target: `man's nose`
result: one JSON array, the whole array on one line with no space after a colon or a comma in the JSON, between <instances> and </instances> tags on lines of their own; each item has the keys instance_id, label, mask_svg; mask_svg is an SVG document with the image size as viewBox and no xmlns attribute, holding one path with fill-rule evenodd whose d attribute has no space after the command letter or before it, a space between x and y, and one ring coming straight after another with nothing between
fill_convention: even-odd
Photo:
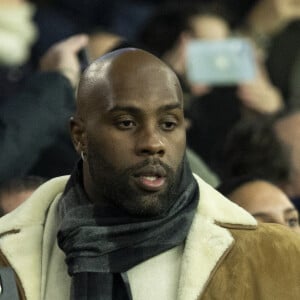
<instances>
[{"instance_id":1,"label":"man's nose","mask_svg":"<svg viewBox=\"0 0 300 300\"><path fill-rule=\"evenodd\" d=\"M158 128L146 128L142 130L141 131L137 138L136 145L136 153L140 156L151 156L155 155L161 157L165 154L165 144L164 139L160 133Z\"/></svg>"}]
</instances>

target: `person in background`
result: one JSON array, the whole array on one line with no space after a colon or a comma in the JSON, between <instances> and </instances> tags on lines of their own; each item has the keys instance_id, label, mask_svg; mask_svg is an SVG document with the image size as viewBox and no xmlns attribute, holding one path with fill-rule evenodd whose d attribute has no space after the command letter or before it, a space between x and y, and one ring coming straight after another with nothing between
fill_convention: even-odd
<instances>
[{"instance_id":1,"label":"person in background","mask_svg":"<svg viewBox=\"0 0 300 300\"><path fill-rule=\"evenodd\" d=\"M251 119L239 121L230 131L225 141L222 153L222 172L221 181L227 181L228 178L245 176L249 174L265 179L272 182L282 188L290 182L291 176L291 162L290 151L283 144L278 137L274 128L274 123L277 117L268 118L262 117L254 120Z\"/></svg>"},{"instance_id":2,"label":"person in background","mask_svg":"<svg viewBox=\"0 0 300 300\"><path fill-rule=\"evenodd\" d=\"M299 218L299 213L293 204L285 193L275 185L263 179L247 176L228 179L222 182L222 184L218 186L218 190L224 195L237 204L245 209L255 217L257 221L262 222L282 224L299 233L300 233Z\"/></svg>"},{"instance_id":3,"label":"person in background","mask_svg":"<svg viewBox=\"0 0 300 300\"><path fill-rule=\"evenodd\" d=\"M47 180L43 178L35 176L28 176L21 178L15 178L2 183L0 186L0 215L1 217L12 211L20 205L42 184Z\"/></svg>"},{"instance_id":4,"label":"person in background","mask_svg":"<svg viewBox=\"0 0 300 300\"><path fill-rule=\"evenodd\" d=\"M235 30L240 32L252 39L260 50L265 61L268 75L272 84L278 88L284 101L284 105L289 109L299 109L300 105L299 77L300 63L300 0L288 0L284 1L278 0L246 0L238 2L234 0L223 0L222 2L228 9L231 13L232 19L231 23Z\"/></svg>"},{"instance_id":5,"label":"person in background","mask_svg":"<svg viewBox=\"0 0 300 300\"><path fill-rule=\"evenodd\" d=\"M0 245L3 261L14 269L21 299L88 299L103 299L107 300L126 299L202 300L219 299L229 294L232 300L260 298L266 300L297 298L300 292L300 236L285 227L272 224L258 224L250 214L227 199L191 172L185 153L186 147L186 133L182 90L175 74L166 64L148 52L134 48L125 48L108 53L95 61L83 72L78 88L76 112L70 121L72 139L76 150L81 157L71 175L53 179L40 186L24 204L4 218L0 218Z\"/></svg>"},{"instance_id":6,"label":"person in background","mask_svg":"<svg viewBox=\"0 0 300 300\"><path fill-rule=\"evenodd\" d=\"M300 177L299 157L300 119L300 115L299 111L286 112L270 118L259 118L261 119L243 121L236 124L229 133L225 142L222 154L222 175L220 175L221 181L226 180L232 177L240 177L249 174L260 177L272 182L286 193L296 207L300 209L299 197L300 193L299 187Z\"/></svg>"},{"instance_id":7,"label":"person in background","mask_svg":"<svg viewBox=\"0 0 300 300\"><path fill-rule=\"evenodd\" d=\"M181 80L184 90L188 95L187 100L191 93L197 95L203 95L210 91L209 85L201 84L192 84L187 80L186 73L186 47L188 42L195 39L218 40L226 39L230 34L230 30L229 25L226 19L227 15L220 6L213 2L212 4L196 4L188 3L186 4L168 3L158 7L145 25L140 31L138 41L141 47L155 54L172 67Z\"/></svg>"},{"instance_id":8,"label":"person in background","mask_svg":"<svg viewBox=\"0 0 300 300\"><path fill-rule=\"evenodd\" d=\"M0 103L6 98L16 94L21 87L26 77L33 72L34 68L30 61L32 48L38 37L38 30L33 20L33 16L35 11L35 5L25 0L0 0L0 41L1 45L0 50L0 86L1 92L0 99Z\"/></svg>"},{"instance_id":9,"label":"person in background","mask_svg":"<svg viewBox=\"0 0 300 300\"><path fill-rule=\"evenodd\" d=\"M295 109L295 111L289 112L280 116L274 121L273 128L278 138L286 149L289 154L290 160L290 178L286 184L282 185L283 189L300 211L300 111Z\"/></svg>"},{"instance_id":10,"label":"person in background","mask_svg":"<svg viewBox=\"0 0 300 300\"><path fill-rule=\"evenodd\" d=\"M195 83L189 82L186 75L186 47L189 42L196 39L208 41L216 41L225 40L233 36L233 32L230 26L230 12L226 11L226 6L217 1L206 2L202 3L201 3L171 4L163 5L157 9L152 17L141 31L139 40L142 46L160 57L171 66L180 77L186 88L193 96L201 96L210 92L215 86L207 84ZM283 100L279 91L271 82L265 69L264 62L257 58L254 62L256 65L256 71L255 78L246 82L241 82L237 83L236 95L245 109L264 114L273 114L283 109L284 105Z\"/></svg>"},{"instance_id":11,"label":"person in background","mask_svg":"<svg viewBox=\"0 0 300 300\"><path fill-rule=\"evenodd\" d=\"M54 45L45 53L40 62L40 71L35 73L28 77L21 90L14 95L0 102L0 137L1 141L0 148L2 154L0 160L0 182L13 178L28 175L35 175L47 178L65 174L70 171L77 157L68 134L68 128L66 120L73 112L75 108L75 90L80 74L80 64L77 53L88 44L88 39L87 35L75 35Z\"/></svg>"}]
</instances>

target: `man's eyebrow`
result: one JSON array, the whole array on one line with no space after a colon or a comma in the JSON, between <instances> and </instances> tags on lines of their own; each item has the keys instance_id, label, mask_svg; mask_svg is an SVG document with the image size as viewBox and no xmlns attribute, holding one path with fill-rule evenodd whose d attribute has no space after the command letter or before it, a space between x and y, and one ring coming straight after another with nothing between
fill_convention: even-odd
<instances>
[{"instance_id":1,"label":"man's eyebrow","mask_svg":"<svg viewBox=\"0 0 300 300\"><path fill-rule=\"evenodd\" d=\"M117 106L113 106L113 107L108 109L107 111L110 112L114 112L123 111L130 112L134 114L135 112L135 114L140 112L141 110L138 108L134 106L127 106L115 105Z\"/></svg>"},{"instance_id":2,"label":"man's eyebrow","mask_svg":"<svg viewBox=\"0 0 300 300\"><path fill-rule=\"evenodd\" d=\"M109 109L108 108L108 112L113 112L124 111L129 112L135 114L141 113L142 111L142 109L135 106L127 106L117 105L113 107ZM159 111L167 111L175 109L181 109L183 108L181 103L179 102L172 104L167 104L159 107L158 110Z\"/></svg>"},{"instance_id":3,"label":"man's eyebrow","mask_svg":"<svg viewBox=\"0 0 300 300\"><path fill-rule=\"evenodd\" d=\"M284 212L285 213L298 212L296 209L291 207L292 208L285 209Z\"/></svg>"},{"instance_id":4,"label":"man's eyebrow","mask_svg":"<svg viewBox=\"0 0 300 300\"><path fill-rule=\"evenodd\" d=\"M183 108L182 103L178 102L173 104L168 104L160 107L159 110L160 111L167 111L175 109L179 109L177 108L181 109Z\"/></svg>"},{"instance_id":5,"label":"man's eyebrow","mask_svg":"<svg viewBox=\"0 0 300 300\"><path fill-rule=\"evenodd\" d=\"M260 212L256 212L258 213L253 213L252 216L255 217L262 217L263 219L263 217L267 218L271 218L269 217L271 216L266 213Z\"/></svg>"}]
</instances>

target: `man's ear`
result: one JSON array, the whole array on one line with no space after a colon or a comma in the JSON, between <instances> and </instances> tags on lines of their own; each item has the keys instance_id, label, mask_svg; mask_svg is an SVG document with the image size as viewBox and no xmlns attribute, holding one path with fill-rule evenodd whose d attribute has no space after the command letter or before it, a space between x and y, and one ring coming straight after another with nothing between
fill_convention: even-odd
<instances>
[{"instance_id":1,"label":"man's ear","mask_svg":"<svg viewBox=\"0 0 300 300\"><path fill-rule=\"evenodd\" d=\"M83 122L80 118L76 117L71 117L69 121L70 127L71 136L73 144L78 154L85 153L86 153L86 139L85 128Z\"/></svg>"}]
</instances>

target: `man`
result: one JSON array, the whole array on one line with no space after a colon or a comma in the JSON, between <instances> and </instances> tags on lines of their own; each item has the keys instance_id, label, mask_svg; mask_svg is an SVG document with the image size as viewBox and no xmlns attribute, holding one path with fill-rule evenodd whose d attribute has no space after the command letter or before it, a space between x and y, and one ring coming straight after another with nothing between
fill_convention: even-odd
<instances>
[{"instance_id":1,"label":"man","mask_svg":"<svg viewBox=\"0 0 300 300\"><path fill-rule=\"evenodd\" d=\"M42 186L18 209L0 220L0 245L4 262L12 266L16 273L21 299L165 299L248 299L296 299L300 292L300 264L297 258L300 253L300 236L278 225L257 225L255 219L245 211L229 201L200 179L193 176L185 159L185 134L182 93L178 80L172 71L156 57L142 50L127 48L107 54L90 65L82 76L78 90L76 115L71 120L71 131L75 148L82 157L71 176L53 179Z\"/></svg>"}]
</instances>

